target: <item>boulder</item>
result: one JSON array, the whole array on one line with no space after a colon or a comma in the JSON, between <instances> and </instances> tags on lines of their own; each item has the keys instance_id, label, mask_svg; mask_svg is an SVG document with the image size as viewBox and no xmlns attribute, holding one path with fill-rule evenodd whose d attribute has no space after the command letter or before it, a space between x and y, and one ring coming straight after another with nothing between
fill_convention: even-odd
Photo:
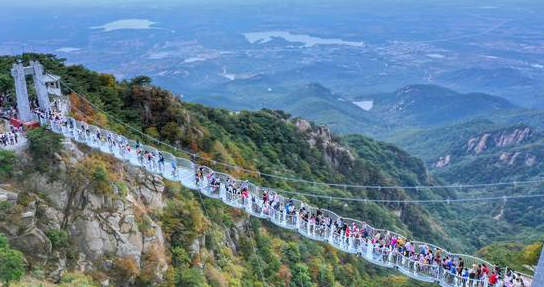
<instances>
[{"instance_id":1,"label":"boulder","mask_svg":"<svg viewBox=\"0 0 544 287\"><path fill-rule=\"evenodd\" d=\"M47 237L42 230L32 227L23 234L22 235L10 238L10 245L15 249L19 250L25 254L28 260L32 263L42 263L46 261L48 256L52 250L52 246L50 241Z\"/></svg>"}]
</instances>

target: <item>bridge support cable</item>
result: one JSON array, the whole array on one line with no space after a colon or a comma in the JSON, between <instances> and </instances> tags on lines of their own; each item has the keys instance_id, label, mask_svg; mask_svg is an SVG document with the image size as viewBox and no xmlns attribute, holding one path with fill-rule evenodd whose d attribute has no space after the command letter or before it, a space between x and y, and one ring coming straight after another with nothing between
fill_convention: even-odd
<instances>
[{"instance_id":1,"label":"bridge support cable","mask_svg":"<svg viewBox=\"0 0 544 287\"><path fill-rule=\"evenodd\" d=\"M196 164L184 158L179 158L150 146L143 145L107 130L68 117L63 119L43 117L38 118L42 125L49 125L52 131L113 156L132 165L140 167L151 173L158 174L169 180L180 182L184 186L208 197L218 199L229 206L243 210L253 216L267 220L276 225L294 231L310 239L327 243L342 251L353 254L382 267L393 268L414 279L427 282L436 282L445 287L468 286L491 286L485 276L481 278L467 278L443 268L440 264L432 263L426 264L414 258L414 254L403 252L398 247L409 244L433 254L441 253L455 260L462 258L467 264L485 265L491 270L495 270L496 266L482 259L466 255L452 253L443 248L424 242L413 241L400 234L391 231L375 228L363 221L342 217L329 210L315 207L296 199L285 198L278 190L260 187L244 180L239 180L227 174L215 171L206 166ZM367 202L417 203L444 203L444 200L383 200L336 198L320 195L323 199L352 200ZM446 202L488 201L498 199L493 197L466 199L451 199ZM544 193L535 195L509 196L508 199L515 199L544 197ZM515 272L530 287L532 280L531 276Z\"/></svg>"},{"instance_id":2,"label":"bridge support cable","mask_svg":"<svg viewBox=\"0 0 544 287\"><path fill-rule=\"evenodd\" d=\"M519 181L497 182L487 183L465 184L435 185L417 185L413 186L393 185L388 186L370 185L363 185L344 183L331 183L307 180L286 176L261 172L257 170L253 170L219 161L211 159L205 158L195 153L181 149L161 140L151 136L128 124L107 112L93 103L84 96L73 89L60 78L60 83L68 90L76 96L84 101L96 110L104 114L123 126L145 138L160 145L166 146L172 149L207 162L222 166L227 168L245 172L251 174L288 181L314 185L327 186L338 188L355 188L384 190L397 189L413 190L417 191L420 189L438 189L467 190L477 188L502 187L516 187L544 183L544 178L539 178L531 180Z\"/></svg>"}]
</instances>

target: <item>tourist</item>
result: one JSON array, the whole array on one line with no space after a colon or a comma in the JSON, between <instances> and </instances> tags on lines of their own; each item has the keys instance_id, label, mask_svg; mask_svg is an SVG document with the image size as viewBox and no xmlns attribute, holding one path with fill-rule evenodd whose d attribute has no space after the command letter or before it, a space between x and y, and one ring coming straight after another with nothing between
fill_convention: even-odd
<instances>
[{"instance_id":1,"label":"tourist","mask_svg":"<svg viewBox=\"0 0 544 287\"><path fill-rule=\"evenodd\" d=\"M263 190L260 200L258 189L247 181L237 181L225 176L225 182L221 182L222 178L211 170L199 165L195 171L195 181L202 191L213 192L223 186L228 194L225 200L246 206L250 204L255 213L270 216L277 223L293 225L306 235L321 240L328 240L336 246L351 252L356 252L357 256L379 261L380 264L396 264L397 268L405 269L418 275L446 281L457 286L483 287L487 281L490 286L524 286L522 275L511 272L502 275L500 269L484 263L472 264L473 260L466 262L457 255L453 255L433 246L396 235L391 232L375 230L365 222L360 223L339 217L331 218L325 210L311 208L303 203L298 207L294 199L281 197L273 191ZM107 143L111 146L118 146L120 150L135 154L140 162L149 169L164 172L165 158L162 152L151 152L137 141L133 151L129 144L116 135L104 130L93 130L97 139ZM36 109L35 115L54 126L61 125L85 134L91 141L89 126L80 122L80 129L73 121L68 121L57 111L44 112ZM20 140L19 129L10 125L9 131L0 135L0 146L16 145ZM176 160L172 158L171 163L173 177L178 172ZM279 221L276 214L282 215Z\"/></svg>"}]
</instances>

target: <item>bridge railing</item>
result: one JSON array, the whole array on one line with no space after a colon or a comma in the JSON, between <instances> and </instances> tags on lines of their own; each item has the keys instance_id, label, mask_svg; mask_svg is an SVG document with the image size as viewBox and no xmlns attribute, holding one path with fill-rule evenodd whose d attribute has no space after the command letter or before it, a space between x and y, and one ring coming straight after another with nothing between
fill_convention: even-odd
<instances>
[{"instance_id":1,"label":"bridge railing","mask_svg":"<svg viewBox=\"0 0 544 287\"><path fill-rule=\"evenodd\" d=\"M261 188L258 186L251 184L250 189L249 208L245 210L248 211L251 215L262 218L266 218L267 217L265 213L266 212L268 212L268 210L263 199L265 193L265 189Z\"/></svg>"},{"instance_id":2,"label":"bridge railing","mask_svg":"<svg viewBox=\"0 0 544 287\"><path fill-rule=\"evenodd\" d=\"M342 218L349 226L356 226L364 229L364 236L359 237L352 233L348 235L346 231L335 228L334 222L340 218L338 214L326 209L318 209L323 213L323 218L329 218L330 222L322 223L318 226L310 226L309 218L302 220L299 213L301 207L316 215L318 208L296 199L286 198L279 192L273 189L263 188L248 182L237 180L228 174L217 172L206 166L199 166L187 159L175 156L162 151L166 163L170 163L170 168L161 168L157 156L144 159L142 155L146 152L156 155L160 152L154 147L140 144L134 141L104 129L100 129L101 135L105 140L94 141L91 129L96 132L99 128L82 123L72 118L68 118L66 123L40 118L41 124L49 124L54 132L59 133L107 153L112 154L136 166L143 166L148 172L161 174L167 178L182 182L186 186L193 188L210 197L219 198L225 203L234 207L243 209L254 215L269 218L272 223L285 228L297 230L301 234L315 240L326 241L337 249L351 253L357 253L371 262L386 267L395 267L404 274L421 281L436 282L443 286L452 287L485 287L489 286L486 278L481 279L469 278L458 275L458 272L451 272L434 263L426 264L406 257L395 250L395 246L386 246L379 240L390 240L393 236L406 240L402 235L391 231L375 228L365 222L348 218ZM439 251L456 259L463 258L466 268L470 268L473 264L478 265L485 264L491 271L496 267L485 260L468 255L460 254L452 254L445 249L435 245L418 241L411 241L417 253L420 245L426 245L434 254ZM268 206L258 203L262 198L265 189L268 194ZM246 187L249 194L248 201L244 201L240 187ZM227 184L232 184L237 191L230 189ZM194 176L199 170L203 174L199 177ZM532 281L532 277L527 275L525 281ZM249 198L253 203L256 207L250 206ZM293 206L296 212L286 206Z\"/></svg>"}]
</instances>

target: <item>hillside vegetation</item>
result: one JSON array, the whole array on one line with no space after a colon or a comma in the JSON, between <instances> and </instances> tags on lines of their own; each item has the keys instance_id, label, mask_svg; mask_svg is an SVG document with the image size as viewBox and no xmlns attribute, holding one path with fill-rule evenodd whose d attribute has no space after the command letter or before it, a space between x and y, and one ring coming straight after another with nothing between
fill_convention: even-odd
<instances>
[{"instance_id":1,"label":"hillside vegetation","mask_svg":"<svg viewBox=\"0 0 544 287\"><path fill-rule=\"evenodd\" d=\"M431 172L436 177L453 184L466 184L541 180L544 174L544 135L541 130L526 124L497 124L485 118L460 124L440 127L425 130L407 131L389 139L425 161ZM542 238L544 227L544 211L541 207L544 203L542 199L536 198L528 201L520 200L509 201L497 200L471 206L464 210L459 209L459 214L471 217L483 210L487 216L483 216L479 223L481 232L490 236L495 232L494 239L506 241L514 239L528 242ZM504 195L541 194L542 184L524 185L460 190L460 195L500 197ZM508 234L511 229L517 230L516 234Z\"/></svg>"},{"instance_id":2,"label":"hillside vegetation","mask_svg":"<svg viewBox=\"0 0 544 287\"><path fill-rule=\"evenodd\" d=\"M281 230L266 222L249 218L241 212L209 199L201 201L199 195L175 184L126 166L112 158L71 143L61 143L60 138L44 129L38 129L29 135L29 151L18 155L2 151L0 158L5 168L0 171L10 191L19 195L16 201L2 205L0 231L8 237L14 248L23 251L28 260L31 276L69 285L73 282L102 283L109 279L111 284L133 286L163 285L170 286L421 286L417 282L395 275L323 244L300 238L297 234ZM52 55L25 54L21 60L38 59L50 71L61 76L65 83L111 115L98 112L74 94L70 95L75 117L102 125L143 142L150 140L119 122L126 123L138 130L184 150L196 152L203 157L264 172L325 182L345 182L363 185L426 185L434 183L423 162L395 146L360 136L339 138L323 127L276 110L244 111L237 113L184 102L167 91L153 86L150 79L144 76L119 82L113 76L90 71L81 66L66 66ZM493 241L500 230L490 229L490 237L474 239L480 230L471 228L479 221L462 218L450 205L429 209L423 206L391 204L349 203L333 200L306 198L310 202L344 215L365 220L376 227L389 229L461 252L471 252ZM338 196L380 199L420 199L456 197L441 190L420 190L334 189L296 183L244 172L238 169L228 169L230 174L267 186ZM0 77L6 75L15 58L3 56L0 60ZM24 213L33 214L27 221L19 220ZM219 171L224 167L203 160ZM150 244L138 245L139 239ZM467 236L467 229L475 233ZM170 150L182 157L181 152ZM74 271L85 270L83 275Z\"/></svg>"},{"instance_id":3,"label":"hillside vegetation","mask_svg":"<svg viewBox=\"0 0 544 287\"><path fill-rule=\"evenodd\" d=\"M5 216L0 224L0 230L10 238L38 237L39 246L32 245L34 241L20 241L31 246L16 245L29 259L31 269L56 282L63 282L82 261L88 263L87 275L100 282L109 278L117 285L123 277L132 285L144 286L153 282L162 282L166 285L204 286L413 286L418 284L403 277L393 276L352 256L338 252L325 245L302 239L294 233L286 232L259 220L250 220L244 215L213 200L206 200L201 205L198 195L175 184L144 177L137 171L125 167L105 156L96 154L82 147L59 145L59 139L45 130L31 139L29 154L17 155L7 181L12 191L20 194L19 200L4 207ZM23 61L37 57L49 71L60 75L67 84L115 117L144 132L183 149L198 153L202 156L266 172L300 177L309 180L366 184L413 184L430 182L422 162L397 149L364 137L357 139L369 146L369 154L364 156L355 153L326 129L277 111L267 110L235 113L183 102L167 91L152 86L148 77L140 77L118 83L112 76L93 72L79 66L64 66L60 60L48 55L24 55ZM454 247L459 244L445 239L442 228L425 209L409 206L391 206L368 203L363 205L324 200L315 203L343 214L419 238ZM228 170L232 174L264 185L341 196L367 196L371 198L403 198L420 197L401 190L382 191L325 189L242 173L238 170ZM74 116L111 128L134 138L145 139L71 95L72 105L77 109ZM114 235L130 237L136 235L157 243L154 251L139 247L107 248L109 243L96 250L83 243L87 241L94 242L89 229L114 242ZM137 219L133 225L112 225L113 233L91 229L104 220L133 216ZM36 215L31 223L13 220L29 210ZM15 59L5 56L0 62L4 74ZM127 248L137 248L139 257L127 257L123 251ZM113 261L103 266L96 261L99 253ZM383 166L382 159L393 165L404 162L390 171ZM164 186L164 191L148 190L147 186ZM59 201L59 194L66 194L74 200ZM165 244L156 239L161 232L164 236ZM58 263L66 258L66 265L56 268ZM67 159L76 156L81 159L76 163ZM48 258L50 264L42 265L42 258Z\"/></svg>"},{"instance_id":4,"label":"hillside vegetation","mask_svg":"<svg viewBox=\"0 0 544 287\"><path fill-rule=\"evenodd\" d=\"M337 94L317 82L303 85L288 94L271 92L266 95L260 95L248 100L245 96L228 98L216 96L211 98L197 98L196 101L210 105L226 108L230 110L251 109L256 110L264 107L284 110L296 116L308 119L329 126L335 133L346 134L364 134L383 139L408 129L434 127L458 123L481 116L490 117L501 117L502 121L511 123L526 117L528 111L520 108L502 98L482 93L461 93L436 85L421 84L405 86L394 91L367 95L347 95ZM370 110L365 110L354 103L358 101L372 101L372 106ZM534 114L532 122L537 123L542 117Z\"/></svg>"},{"instance_id":5,"label":"hillside vegetation","mask_svg":"<svg viewBox=\"0 0 544 287\"><path fill-rule=\"evenodd\" d=\"M410 85L397 90L391 93L378 94L373 96L374 106L371 111L385 121L396 127L396 129L403 128L430 127L459 122L479 116L488 114L499 111L514 109L514 105L504 99L486 94L476 93L463 94L439 86L431 85Z\"/></svg>"},{"instance_id":6,"label":"hillside vegetation","mask_svg":"<svg viewBox=\"0 0 544 287\"><path fill-rule=\"evenodd\" d=\"M525 245L510 243L498 243L487 246L478 251L478 255L491 261L496 262L511 269L522 272L530 273L534 272L532 266L536 266L540 257L540 254L542 250L542 242L538 242L533 244Z\"/></svg>"},{"instance_id":7,"label":"hillside vegetation","mask_svg":"<svg viewBox=\"0 0 544 287\"><path fill-rule=\"evenodd\" d=\"M340 95L333 94L330 90L318 84L313 83L304 86L293 92L288 96L272 104L275 109L281 109L291 114L327 125L336 133L340 133L344 134L351 133L364 133L370 130L374 130L387 129L374 116L373 114L362 109L350 101L344 98Z\"/></svg>"}]
</instances>

